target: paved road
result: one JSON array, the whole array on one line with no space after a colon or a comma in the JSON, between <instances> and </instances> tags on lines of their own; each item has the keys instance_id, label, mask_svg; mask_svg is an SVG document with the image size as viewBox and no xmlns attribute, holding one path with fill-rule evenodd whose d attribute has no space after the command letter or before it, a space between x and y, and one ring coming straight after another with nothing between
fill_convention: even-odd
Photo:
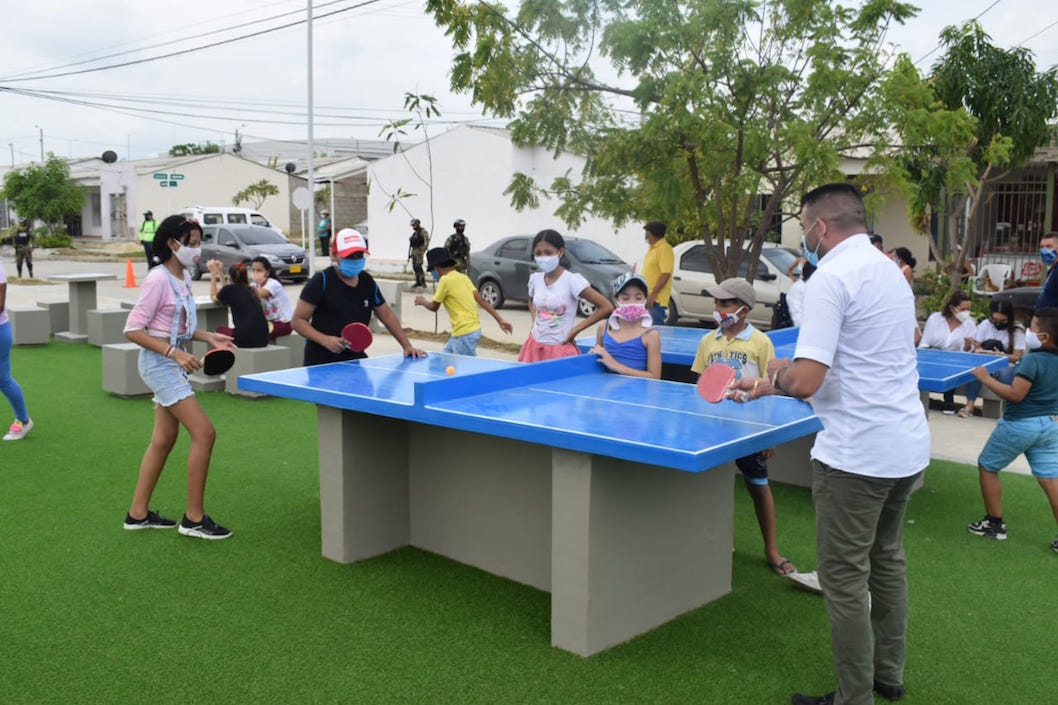
<instances>
[{"instance_id":1,"label":"paved road","mask_svg":"<svg viewBox=\"0 0 1058 705\"><path fill-rule=\"evenodd\" d=\"M932 435L932 457L975 465L977 456L995 425L993 420L979 417L967 419L932 412L928 418ZM123 300L136 300L139 288L124 288L126 262L80 262L41 255L35 257L34 268L36 279L45 280L50 275L76 273L103 273L116 275L116 280L101 282L98 288L97 303L100 308L118 307ZM488 314L482 312L483 335L491 339L522 343L529 333L531 322L526 305L510 302L499 312L515 327L512 335L505 334ZM16 280L8 282L8 305L34 305L38 302L64 301L68 299L68 286L62 283L21 284ZM435 314L413 304L414 292L405 291L402 297L402 322L404 327L429 332L435 331ZM377 336L373 349L378 355L400 350L389 336ZM482 348L478 352L483 356L514 360L517 354ZM142 257L132 260L137 284L142 280L146 269ZM8 248L2 256L8 278L12 277L15 269L13 257ZM443 308L436 316L436 330L443 333L450 330ZM209 296L208 278L193 284L196 295ZM1022 456L1011 466L1011 470L1027 474L1030 469ZM439 351L444 344L421 340L418 345L429 351ZM301 288L300 284L287 284L286 288L292 300L296 300ZM325 264L325 260L317 258L318 263Z\"/></svg>"}]
</instances>

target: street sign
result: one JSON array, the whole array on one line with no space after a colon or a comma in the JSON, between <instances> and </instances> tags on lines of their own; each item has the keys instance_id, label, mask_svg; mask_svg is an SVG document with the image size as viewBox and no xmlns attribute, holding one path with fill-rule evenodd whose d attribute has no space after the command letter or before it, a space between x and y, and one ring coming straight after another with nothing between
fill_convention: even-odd
<instances>
[{"instance_id":1,"label":"street sign","mask_svg":"<svg viewBox=\"0 0 1058 705\"><path fill-rule=\"evenodd\" d=\"M175 180L183 180L184 178L184 174L172 173L169 176L170 179Z\"/></svg>"},{"instance_id":2,"label":"street sign","mask_svg":"<svg viewBox=\"0 0 1058 705\"><path fill-rule=\"evenodd\" d=\"M169 181L169 187L173 187L174 188L178 186L178 182L176 181Z\"/></svg>"},{"instance_id":3,"label":"street sign","mask_svg":"<svg viewBox=\"0 0 1058 705\"><path fill-rule=\"evenodd\" d=\"M157 180L167 180L168 178L168 174L164 173L154 173L153 178Z\"/></svg>"},{"instance_id":4,"label":"street sign","mask_svg":"<svg viewBox=\"0 0 1058 705\"><path fill-rule=\"evenodd\" d=\"M164 187L162 188L168 187L168 186L170 182L166 181L160 181L159 183L160 187Z\"/></svg>"}]
</instances>

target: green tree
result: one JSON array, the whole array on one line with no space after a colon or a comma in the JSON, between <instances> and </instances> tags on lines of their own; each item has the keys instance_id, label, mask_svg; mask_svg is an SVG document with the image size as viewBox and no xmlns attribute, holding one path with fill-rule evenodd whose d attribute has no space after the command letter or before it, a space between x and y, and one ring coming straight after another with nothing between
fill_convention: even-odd
<instances>
[{"instance_id":1,"label":"green tree","mask_svg":"<svg viewBox=\"0 0 1058 705\"><path fill-rule=\"evenodd\" d=\"M7 199L20 216L35 220L41 220L48 224L50 233L54 224L60 222L65 215L80 214L85 202L85 190L70 180L68 163L50 153L43 164L34 164L7 172L4 177L1 197Z\"/></svg>"},{"instance_id":2,"label":"green tree","mask_svg":"<svg viewBox=\"0 0 1058 705\"><path fill-rule=\"evenodd\" d=\"M259 181L248 186L236 194L232 199L233 205L238 206L244 202L250 203L251 207L258 210L267 197L279 195L280 191L278 187L265 179Z\"/></svg>"},{"instance_id":3,"label":"green tree","mask_svg":"<svg viewBox=\"0 0 1058 705\"><path fill-rule=\"evenodd\" d=\"M1022 167L1030 160L1036 148L1047 143L1052 133L1049 124L1058 114L1058 68L1038 72L1031 52L1023 48L1004 49L994 46L979 24L971 21L959 26L945 27L940 36L947 53L933 66L928 88L936 103L916 119L912 113L902 129L907 146L905 164L910 183L912 222L917 222L920 232L927 232L931 212L944 213L952 256L951 271L960 271L971 249L969 242L987 184L1002 177L1008 169ZM942 258L930 238L931 247L939 262ZM951 284L952 290L959 285L956 277ZM958 219L963 219L961 240Z\"/></svg>"},{"instance_id":4,"label":"green tree","mask_svg":"<svg viewBox=\"0 0 1058 705\"><path fill-rule=\"evenodd\" d=\"M185 156L218 153L222 151L220 146L210 141L200 143L188 143L174 146L169 149L169 157L180 157Z\"/></svg>"},{"instance_id":5,"label":"green tree","mask_svg":"<svg viewBox=\"0 0 1058 705\"><path fill-rule=\"evenodd\" d=\"M762 243L785 203L820 182L840 177L840 157L860 153L884 131L875 102L889 54L884 39L888 25L914 16L914 6L892 0L868 0L855 9L827 0L675 0L524 0L511 15L496 4L427 0L427 7L457 46L452 72L452 88L470 92L475 102L501 117L512 117L512 136L516 143L542 145L553 151L569 150L586 156L584 171L541 185L529 174L517 174L507 190L516 207L535 206L543 193L559 198L557 214L572 227L589 214L610 219L617 225L643 219L666 219L685 238L701 238L720 278L736 273L747 241L751 242L749 276L753 278Z\"/></svg>"},{"instance_id":6,"label":"green tree","mask_svg":"<svg viewBox=\"0 0 1058 705\"><path fill-rule=\"evenodd\" d=\"M433 172L432 146L426 120L440 116L436 98L427 94L405 93L404 108L414 115L414 118L403 118L391 121L384 125L379 134L384 139L392 143L394 153L400 153L416 178L427 188L429 216L427 222L427 231L432 233L434 223ZM402 140L408 133L409 126L423 134L422 144L426 154L427 162L426 174L422 174L410 163L405 154L407 150ZM410 217L417 217L405 206L404 199L415 197L417 193L405 191L400 185L390 189L376 180L376 186L390 199L386 207L391 213L397 205Z\"/></svg>"}]
</instances>

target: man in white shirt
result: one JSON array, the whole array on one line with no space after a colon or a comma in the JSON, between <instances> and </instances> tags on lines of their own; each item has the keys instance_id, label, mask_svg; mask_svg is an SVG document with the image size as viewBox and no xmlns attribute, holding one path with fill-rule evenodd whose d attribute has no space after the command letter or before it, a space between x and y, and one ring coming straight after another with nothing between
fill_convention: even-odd
<instances>
[{"instance_id":1,"label":"man in white shirt","mask_svg":"<svg viewBox=\"0 0 1058 705\"><path fill-rule=\"evenodd\" d=\"M775 360L769 367L770 379L742 379L738 386L753 398L767 393L809 398L824 427L812 447L813 501L816 509L818 570L830 620L837 691L823 696L794 695L792 705L872 705L874 690L892 701L903 697L907 622L906 560L902 543L902 525L911 488L929 462L930 437L917 386L914 298L901 273L867 237L865 211L857 188L838 182L813 189L802 200L803 247L810 262L818 261L818 268L806 286L803 317L793 360Z\"/></svg>"}]
</instances>

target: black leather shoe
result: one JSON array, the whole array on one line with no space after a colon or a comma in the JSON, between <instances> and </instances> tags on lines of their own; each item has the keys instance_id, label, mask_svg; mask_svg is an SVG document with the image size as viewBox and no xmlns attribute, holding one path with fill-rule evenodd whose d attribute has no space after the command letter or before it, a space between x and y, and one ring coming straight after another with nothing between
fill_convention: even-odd
<instances>
[{"instance_id":1,"label":"black leather shoe","mask_svg":"<svg viewBox=\"0 0 1058 705\"><path fill-rule=\"evenodd\" d=\"M799 694L794 694L791 700L791 705L833 705L835 698L835 691L822 696L811 696Z\"/></svg>"},{"instance_id":2,"label":"black leather shoe","mask_svg":"<svg viewBox=\"0 0 1058 705\"><path fill-rule=\"evenodd\" d=\"M896 701L902 699L906 694L906 689L903 684L893 685L886 684L875 680L873 684L873 688L876 693L891 701Z\"/></svg>"}]
</instances>

